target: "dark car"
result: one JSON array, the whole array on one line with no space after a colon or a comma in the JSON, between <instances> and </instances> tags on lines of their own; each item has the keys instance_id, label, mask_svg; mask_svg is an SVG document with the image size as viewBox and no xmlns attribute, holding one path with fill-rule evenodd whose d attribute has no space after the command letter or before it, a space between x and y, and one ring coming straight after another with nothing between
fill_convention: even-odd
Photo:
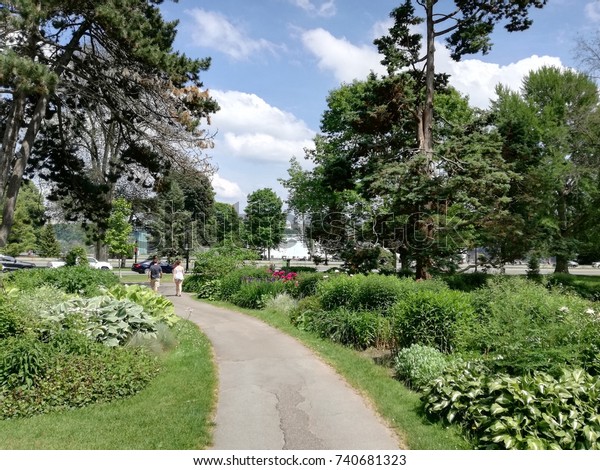
<instances>
[{"instance_id":1,"label":"dark car","mask_svg":"<svg viewBox=\"0 0 600 470\"><path fill-rule=\"evenodd\" d=\"M35 263L20 261L13 257L5 255L0 255L0 264L2 267L2 272L13 271L20 269L27 269L36 267Z\"/></svg>"},{"instance_id":2,"label":"dark car","mask_svg":"<svg viewBox=\"0 0 600 470\"><path fill-rule=\"evenodd\" d=\"M152 259L148 259L138 263L133 263L131 270L138 273L143 274L147 273L152 263ZM173 266L164 260L160 260L160 265L163 272L164 273L168 274L172 273Z\"/></svg>"}]
</instances>

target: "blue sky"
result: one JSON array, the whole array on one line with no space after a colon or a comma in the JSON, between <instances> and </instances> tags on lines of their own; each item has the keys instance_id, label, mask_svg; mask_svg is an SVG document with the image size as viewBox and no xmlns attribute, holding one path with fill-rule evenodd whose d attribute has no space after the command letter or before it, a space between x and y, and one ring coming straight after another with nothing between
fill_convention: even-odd
<instances>
[{"instance_id":1,"label":"blue sky","mask_svg":"<svg viewBox=\"0 0 600 470\"><path fill-rule=\"evenodd\" d=\"M181 0L177 3L166 2L161 6L165 19L180 21L175 48L191 57L212 57L212 66L202 77L205 86L221 105L221 110L215 115L209 130L216 133L215 148L207 152L218 169L212 180L218 202L239 203L243 209L248 194L264 187L273 188L284 201L287 195L277 179L286 178L290 159L294 156L304 162L304 148L311 146L324 110L328 93L342 83L365 78L369 71L383 72L373 39L385 34L391 24L388 13L401 3L397 0ZM453 62L442 44L437 44L436 61L437 71L451 74L451 84L464 94L469 95L472 104L484 108L494 96L494 89L498 82L518 89L524 74L543 65L576 67L576 41L600 29L600 0L549 0L547 7L533 12L534 25L527 32L509 33L499 27L493 37L494 47L487 56L468 56L459 63ZM439 4L454 4L446 0L441 0Z\"/></svg>"}]
</instances>

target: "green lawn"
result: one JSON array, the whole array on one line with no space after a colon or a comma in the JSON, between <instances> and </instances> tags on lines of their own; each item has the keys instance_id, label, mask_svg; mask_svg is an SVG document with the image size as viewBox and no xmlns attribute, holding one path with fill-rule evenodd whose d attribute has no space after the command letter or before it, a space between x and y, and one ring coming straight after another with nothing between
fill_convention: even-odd
<instances>
[{"instance_id":1,"label":"green lawn","mask_svg":"<svg viewBox=\"0 0 600 470\"><path fill-rule=\"evenodd\" d=\"M147 388L135 396L105 404L91 406L66 412L36 416L31 418L0 421L0 449L79 449L83 450L150 449L202 449L211 445L212 427L212 415L215 409L217 380L210 343L194 324L183 320L175 326L179 345L163 359L160 373Z\"/></svg>"}]
</instances>

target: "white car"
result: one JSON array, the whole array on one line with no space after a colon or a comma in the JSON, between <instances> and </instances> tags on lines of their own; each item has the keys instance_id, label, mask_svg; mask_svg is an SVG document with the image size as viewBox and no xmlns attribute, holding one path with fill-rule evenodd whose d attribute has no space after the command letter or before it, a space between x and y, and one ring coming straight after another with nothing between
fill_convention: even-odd
<instances>
[{"instance_id":1,"label":"white car","mask_svg":"<svg viewBox=\"0 0 600 470\"><path fill-rule=\"evenodd\" d=\"M89 266L93 268L98 269L112 270L113 268L111 264L107 262L101 261L96 260L94 257L88 256L87 258Z\"/></svg>"},{"instance_id":2,"label":"white car","mask_svg":"<svg viewBox=\"0 0 600 470\"><path fill-rule=\"evenodd\" d=\"M594 268L600 268L600 262L594 262L590 265Z\"/></svg>"},{"instance_id":3,"label":"white car","mask_svg":"<svg viewBox=\"0 0 600 470\"><path fill-rule=\"evenodd\" d=\"M95 269L113 270L113 268L111 264L107 262L99 261L95 257L88 256L87 259L89 266ZM50 268L58 268L66 265L65 261L51 261L46 265Z\"/></svg>"}]
</instances>

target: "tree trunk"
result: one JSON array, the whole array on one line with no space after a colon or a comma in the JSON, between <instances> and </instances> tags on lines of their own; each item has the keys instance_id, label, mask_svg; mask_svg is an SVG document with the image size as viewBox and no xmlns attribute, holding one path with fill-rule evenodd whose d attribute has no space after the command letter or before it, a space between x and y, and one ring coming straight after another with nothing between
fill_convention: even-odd
<instances>
[{"instance_id":1,"label":"tree trunk","mask_svg":"<svg viewBox=\"0 0 600 470\"><path fill-rule=\"evenodd\" d=\"M435 70L434 57L435 52L433 12L433 2L428 1L426 7L427 37L426 71L425 80L425 102L419 122L419 152L423 158L424 162L422 170L423 174L426 178L432 178L433 138L433 107ZM434 237L434 226L430 217L433 206L432 201L426 201L423 208L424 218L420 216L417 225L418 236L424 244L423 249L417 256L416 279L430 279L431 275L429 271L432 264L431 257L427 250Z\"/></svg>"},{"instance_id":2,"label":"tree trunk","mask_svg":"<svg viewBox=\"0 0 600 470\"><path fill-rule=\"evenodd\" d=\"M48 96L44 95L39 98L35 110L24 137L10 176L8 181L3 205L2 221L0 225L0 247L5 247L14 221L14 217L16 202L32 146L42 124L43 119L48 101Z\"/></svg>"},{"instance_id":3,"label":"tree trunk","mask_svg":"<svg viewBox=\"0 0 600 470\"><path fill-rule=\"evenodd\" d=\"M2 218L0 225L0 248L5 246L14 221L15 206L23 175L36 137L41 128L49 99L48 93L39 97L34 111L28 126L11 173L10 168L10 163L14 154L14 148L4 148L4 142L1 156L3 165L8 164L8 179L2 182L6 185L5 198L1 201L3 205ZM65 48L65 51L56 64L54 72L59 78L77 49L79 42L88 28L87 20L79 28ZM21 119L16 122L6 122L7 129L5 136L8 144L11 140L6 133L14 129L20 130ZM18 118L17 108L13 117ZM9 156L10 160L4 161L5 157Z\"/></svg>"},{"instance_id":4,"label":"tree trunk","mask_svg":"<svg viewBox=\"0 0 600 470\"><path fill-rule=\"evenodd\" d=\"M6 191L11 167L16 151L19 132L24 115L26 97L21 91L14 94L11 108L6 120L6 126L2 142L2 149L0 155L0 200Z\"/></svg>"},{"instance_id":5,"label":"tree trunk","mask_svg":"<svg viewBox=\"0 0 600 470\"><path fill-rule=\"evenodd\" d=\"M568 238L568 230L567 211L566 194L562 191L559 196L557 211L559 222L559 234L560 238L559 242L559 246L563 244L562 241ZM569 273L568 261L569 261L568 255L563 252L556 255L556 260L555 273Z\"/></svg>"}]
</instances>

